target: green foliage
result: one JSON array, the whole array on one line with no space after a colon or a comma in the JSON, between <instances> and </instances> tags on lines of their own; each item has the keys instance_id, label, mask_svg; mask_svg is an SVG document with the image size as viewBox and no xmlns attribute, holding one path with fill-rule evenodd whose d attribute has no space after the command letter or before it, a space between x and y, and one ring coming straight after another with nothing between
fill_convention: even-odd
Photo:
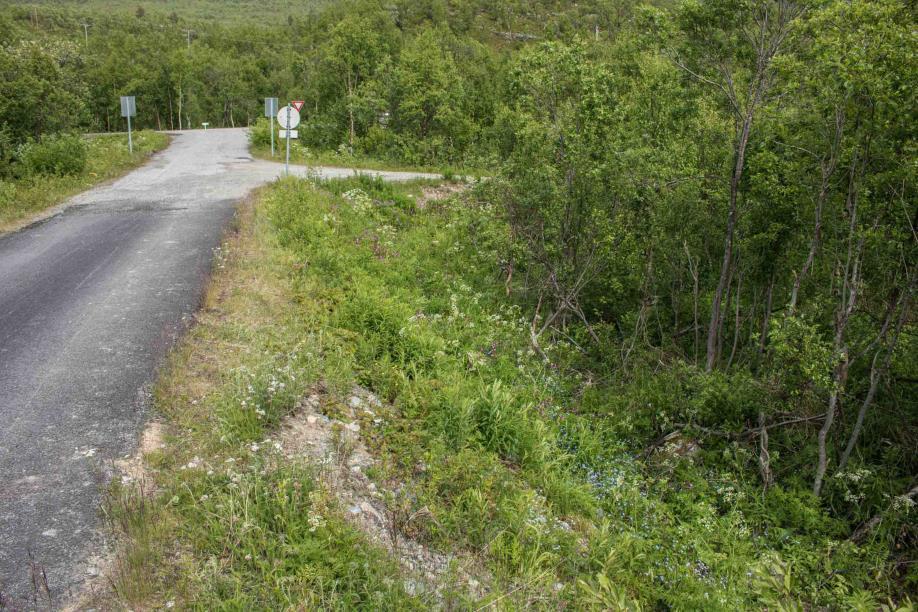
<instances>
[{"instance_id":1,"label":"green foliage","mask_svg":"<svg viewBox=\"0 0 918 612\"><path fill-rule=\"evenodd\" d=\"M248 132L249 143L254 147L270 147L271 143L271 122L267 119L261 118L252 125Z\"/></svg>"},{"instance_id":2,"label":"green foliage","mask_svg":"<svg viewBox=\"0 0 918 612\"><path fill-rule=\"evenodd\" d=\"M8 178L12 173L16 150L15 142L9 130L5 127L0 129L0 178Z\"/></svg>"},{"instance_id":3,"label":"green foliage","mask_svg":"<svg viewBox=\"0 0 918 612\"><path fill-rule=\"evenodd\" d=\"M837 544L846 534L845 522L829 516L804 485L774 486L762 495L755 454L744 443L745 430L762 412L781 413L781 394L747 371L705 373L685 362L654 371L636 356L628 380L585 386L571 371L546 368L528 347L528 324L517 307L507 308L502 282L475 272L506 246L493 211L468 199L418 210L402 189L363 178L324 185L336 197L301 182L282 182L269 197L271 218L284 247L308 263L293 275L301 305L319 317L324 336L338 338L358 380L392 403L397 415L371 436L391 475L409 484L412 511L424 510L413 531L439 545L487 551L488 565L500 580L532 579L534 585L558 579L565 587L558 596L581 607L660 605L693 608L751 607L806 602L832 606L880 587L870 576L870 568L882 565L882 550ZM686 428L681 441L654 450L640 462L627 447L677 427ZM760 572L774 572L770 550L793 570L789 592L756 580ZM544 347L560 364L580 360L572 346L558 337ZM474 250L466 243L484 218L494 237L478 236ZM849 578L826 586L823 576L834 571ZM773 461L787 462L780 447L772 446ZM725 438L704 432L721 429ZM576 553L578 539L588 547ZM701 449L691 450L691 435Z\"/></svg>"},{"instance_id":4,"label":"green foliage","mask_svg":"<svg viewBox=\"0 0 918 612\"><path fill-rule=\"evenodd\" d=\"M915 7L893 0L827 1L802 7L768 0L684 2L672 7L635 2L423 2L354 0L285 16L286 23L262 26L232 15L222 22L191 21L192 6L176 1L172 19L153 6L138 20L135 3L120 11L6 8L0 23L0 213L7 218L31 207L28 165L15 152L29 139L60 147L51 135L74 129L119 130L118 94L138 95L139 127L249 126L257 153L271 141L260 110L264 95L306 100L294 160L309 163L482 167L491 178L464 200L417 204L420 186L395 187L365 178L319 185L284 180L267 195L273 233L295 263L290 274L303 337L322 329L321 367L329 385L366 384L393 406L398 416L370 436L386 464L386 476L412 482L411 510L431 512L415 526L418 537L483 553L510 606L684 608L874 608L915 588L914 529L902 494L914 487L916 425L914 311L915 28ZM272 395L263 386L276 365L234 375L210 406L225 444L256 444L295 403L295 393ZM85 173L53 179L78 183L96 159L123 154L111 139L101 157L90 150ZM811 493L822 448L827 476L819 497ZM859 547L847 540L864 523L874 527ZM227 8L235 16L251 14L249 2ZM836 469L849 442L854 450L844 470ZM250 397L264 414L238 409ZM48 172L62 172L55 163L33 162ZM92 18L87 42L80 24Z\"/></svg>"},{"instance_id":5,"label":"green foliage","mask_svg":"<svg viewBox=\"0 0 918 612\"><path fill-rule=\"evenodd\" d=\"M0 126L18 142L24 142L26 138L41 139L42 135L75 128L84 121L87 90L85 83L80 77L83 59L77 46L69 41L57 39L47 40L20 39L0 50Z\"/></svg>"},{"instance_id":6,"label":"green foliage","mask_svg":"<svg viewBox=\"0 0 918 612\"><path fill-rule=\"evenodd\" d=\"M791 395L796 396L806 393L821 396L831 389L833 383L831 379L831 371L837 359L830 344L822 337L818 328L797 317L789 317L775 323L770 336L772 356L775 361L774 374Z\"/></svg>"},{"instance_id":7,"label":"green foliage","mask_svg":"<svg viewBox=\"0 0 918 612\"><path fill-rule=\"evenodd\" d=\"M474 405L472 412L473 417L472 422L477 424L477 429L483 445L506 460L523 467L541 466L549 462L553 445L549 431L542 422L529 416L532 406L519 406L513 395L507 390L502 388L499 381L483 390Z\"/></svg>"},{"instance_id":8,"label":"green foliage","mask_svg":"<svg viewBox=\"0 0 918 612\"><path fill-rule=\"evenodd\" d=\"M415 159L433 162L456 159L466 147L470 138L471 124L465 105L466 92L455 61L443 43L449 40L448 32L429 29L422 32L401 50L398 66L394 70L393 98L395 111L392 124L404 141L411 143L416 150Z\"/></svg>"},{"instance_id":9,"label":"green foliage","mask_svg":"<svg viewBox=\"0 0 918 612\"><path fill-rule=\"evenodd\" d=\"M46 138L40 142L30 142L22 146L19 153L21 169L28 174L64 176L78 174L84 171L86 166L88 147L83 139L78 135L62 135Z\"/></svg>"}]
</instances>

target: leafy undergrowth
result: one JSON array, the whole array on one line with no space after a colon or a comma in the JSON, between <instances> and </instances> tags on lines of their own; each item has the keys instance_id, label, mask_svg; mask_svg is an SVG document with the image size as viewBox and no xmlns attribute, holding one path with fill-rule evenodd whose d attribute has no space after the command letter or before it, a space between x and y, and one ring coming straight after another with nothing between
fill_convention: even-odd
<instances>
[{"instance_id":1,"label":"leafy undergrowth","mask_svg":"<svg viewBox=\"0 0 918 612\"><path fill-rule=\"evenodd\" d=\"M168 135L144 129L133 134L133 153L129 152L126 134L104 134L87 138L85 169L76 174L52 176L41 174L28 175L13 179L0 179L0 232L27 222L29 218L77 193L85 190L100 182L111 179L140 164L153 153L166 147L169 142Z\"/></svg>"},{"instance_id":2,"label":"leafy undergrowth","mask_svg":"<svg viewBox=\"0 0 918 612\"><path fill-rule=\"evenodd\" d=\"M241 231L219 255L215 279L198 324L176 352L157 389L156 402L170 432L165 449L147 456L154 493L130 495L137 483L116 486L109 514L128 543L113 567L119 601L131 607L170 605L208 609L360 608L367 609L456 608L691 609L796 609L800 606L876 609L884 589L883 546L859 548L845 541L843 530L803 494L774 487L763 495L737 445L699 451L694 442L672 440L657 452L638 454L627 436L638 427L614 407L611 391L567 368L581 357L573 340L543 345L552 366L530 350L528 320L508 298L495 256L508 236L494 210L471 195L422 202L420 184L396 186L361 178L319 185L289 178L264 191L257 205L246 209ZM318 392L327 417L338 419L355 383L376 393L386 410L359 428L361 441L376 459L367 476L391 494L382 497L402 536L432 549L477 558L488 578L486 593L433 599L408 590L397 553L372 543L341 507L314 465L282 454L280 424Z\"/></svg>"}]
</instances>

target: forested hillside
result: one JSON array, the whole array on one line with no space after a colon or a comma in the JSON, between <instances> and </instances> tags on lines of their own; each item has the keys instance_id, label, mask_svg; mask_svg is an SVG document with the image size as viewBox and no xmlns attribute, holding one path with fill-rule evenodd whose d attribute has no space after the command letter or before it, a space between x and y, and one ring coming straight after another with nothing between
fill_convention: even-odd
<instances>
[{"instance_id":1,"label":"forested hillside","mask_svg":"<svg viewBox=\"0 0 918 612\"><path fill-rule=\"evenodd\" d=\"M60 131L121 131L118 95L137 95L138 127L161 129L251 125L260 120L264 96L304 100L302 146L400 164L486 169L489 177L467 194L463 210L427 211L423 219L388 209L372 219L408 241L375 237L378 260L410 254L417 268L349 260L337 239L361 245L364 218L340 212L344 229L322 234L338 205L288 182L282 186L293 204L272 209L282 243L304 260L301 282L324 269L339 328L365 334L354 362L362 382L418 421L413 460L449 452L484 481L476 499L445 494L463 470L447 461L420 477L429 495L463 516L425 535L474 549L492 545L469 517L511 524L515 508L488 506L488 494L502 500L500 478L520 478L546 508L575 525L578 537L539 542L565 558L544 572L580 593L545 604L700 609L710 595L718 608L835 609L908 606L918 587L918 452L918 331L914 303L918 271L915 111L918 53L915 5L899 0L733 0L536 2L468 0L356 1L330 3L274 3L272 19L233 18L217 21L125 2L123 10L13 6L0 13L0 174L15 166L23 144ZM519 531L499 563L537 566L540 550ZM362 186L374 199L404 203L403 197ZM455 358L453 380L443 373L442 354ZM348 285L353 270L366 274L364 287ZM473 392L459 383L464 376L481 383ZM387 303L389 289L404 299Z\"/></svg>"}]
</instances>

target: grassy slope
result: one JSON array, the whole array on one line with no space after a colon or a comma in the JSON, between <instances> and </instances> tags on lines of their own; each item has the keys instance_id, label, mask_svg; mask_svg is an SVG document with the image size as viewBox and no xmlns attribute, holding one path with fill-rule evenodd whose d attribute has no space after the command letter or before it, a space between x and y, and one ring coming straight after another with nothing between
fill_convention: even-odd
<instances>
[{"instance_id":1,"label":"grassy slope","mask_svg":"<svg viewBox=\"0 0 918 612\"><path fill-rule=\"evenodd\" d=\"M302 319L287 279L293 262L283 250L277 248L263 211L248 204L241 207L239 229L230 235L219 252L212 282L195 326L172 355L155 390L155 403L167 426L166 448L146 455L148 486L154 482L158 492L147 498L134 484L114 486L107 512L126 545L113 565L112 580L117 602L90 602L99 605L160 608L171 600L186 608L193 600L202 609L281 609L293 605L341 609L417 608L420 604L402 590L394 564L343 519L343 514L317 482L315 466L300 462L279 462L267 438L274 435L280 416L291 411L297 400L320 377L316 340L310 332L310 321Z\"/></svg>"},{"instance_id":2,"label":"grassy slope","mask_svg":"<svg viewBox=\"0 0 918 612\"><path fill-rule=\"evenodd\" d=\"M112 179L141 164L153 153L166 147L170 139L165 134L148 131L141 131L134 134L134 153L129 153L125 135L100 135L89 138L86 168L81 174L70 176L34 176L7 182L0 180L0 233L22 225L49 208L64 201L69 197L104 181Z\"/></svg>"},{"instance_id":3,"label":"grassy slope","mask_svg":"<svg viewBox=\"0 0 918 612\"><path fill-rule=\"evenodd\" d=\"M303 147L299 143L291 145L291 152L290 163L300 165L316 165L374 170L394 170L438 173L443 172L443 168L406 165L360 156L342 155L333 151L316 151ZM270 146L251 146L250 151L255 158L283 163L285 159L285 144L279 140L276 144L275 154L272 158Z\"/></svg>"},{"instance_id":4,"label":"grassy slope","mask_svg":"<svg viewBox=\"0 0 918 612\"><path fill-rule=\"evenodd\" d=\"M595 383L539 361L528 347L528 323L506 297L504 283L493 271L506 228L491 208L474 197L417 205L418 187L395 187L364 180L318 186L288 179L266 190L219 262L215 281L199 324L176 354L158 388L157 405L173 434L166 449L149 457L161 492L147 504L119 491L121 523L130 538L115 582L125 603L194 602L202 607L280 608L305 602L326 607L405 608L431 604L403 592L399 566L352 527L305 463L278 461L270 447L282 417L296 410L300 396L320 390L330 417L356 382L375 391L389 407L382 422L361 428L362 439L380 461L371 474L391 504L412 518L401 525L405 535L436 549L473 555L484 566L489 592L477 603L460 597L444 602L461 609L495 602L499 608L635 608L638 602L675 609L784 609L798 598L829 607L877 604L864 579L880 565L873 552L832 540L825 518L776 488L766 498L732 472L713 472L688 455L661 453L648 460L636 460L617 429L627 417L585 402ZM811 528L782 528L779 513L811 512ZM565 364L578 349L564 342L545 346L554 363Z\"/></svg>"}]
</instances>

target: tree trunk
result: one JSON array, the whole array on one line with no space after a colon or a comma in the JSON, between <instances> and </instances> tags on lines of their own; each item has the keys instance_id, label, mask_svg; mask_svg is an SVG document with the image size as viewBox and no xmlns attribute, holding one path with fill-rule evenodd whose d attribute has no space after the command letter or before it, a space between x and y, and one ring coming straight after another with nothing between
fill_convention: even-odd
<instances>
[{"instance_id":1,"label":"tree trunk","mask_svg":"<svg viewBox=\"0 0 918 612\"><path fill-rule=\"evenodd\" d=\"M834 371L833 386L824 422L818 434L818 463L812 492L819 497L828 465L827 448L827 439L837 411L840 396L844 389L850 364L848 350L845 339L846 329L857 300L860 275L861 252L863 247L864 238L857 239L856 234L857 227L858 181L858 163L863 168L867 160L859 161L856 152L852 160L846 205L849 216L849 231L847 241L848 251L845 264L843 282L840 293L840 303L836 314L834 348L840 360Z\"/></svg>"},{"instance_id":2,"label":"tree trunk","mask_svg":"<svg viewBox=\"0 0 918 612\"><path fill-rule=\"evenodd\" d=\"M735 255L727 278L726 289L723 301L724 312L729 312L734 292L733 278L736 270L739 255ZM715 365L720 361L723 353L723 333L726 316L722 315L718 331L718 340L717 344Z\"/></svg>"},{"instance_id":3,"label":"tree trunk","mask_svg":"<svg viewBox=\"0 0 918 612\"><path fill-rule=\"evenodd\" d=\"M774 481L773 473L770 466L770 455L768 446L769 442L764 412L759 412L759 426L760 430L759 441L759 454L758 458L760 471L763 483L763 488L767 490L772 485Z\"/></svg>"},{"instance_id":4,"label":"tree trunk","mask_svg":"<svg viewBox=\"0 0 918 612\"><path fill-rule=\"evenodd\" d=\"M835 171L838 158L838 148L841 140L844 123L844 118L842 112L836 108L836 122L834 139L830 148L829 157L821 162L821 175L820 186L815 205L814 224L814 230L807 257L800 271L795 278L788 307L788 312L790 316L794 315L798 301L801 284L813 265L815 257L821 243L822 221L823 208L829 192L831 178Z\"/></svg>"},{"instance_id":5,"label":"tree trunk","mask_svg":"<svg viewBox=\"0 0 918 612\"><path fill-rule=\"evenodd\" d=\"M687 243L684 243L684 247L688 260L689 270L692 276L693 282L693 320L694 342L694 360L696 367L698 363L698 348L700 343L699 330L700 332L699 315L699 278L698 265L693 263L691 255L689 251Z\"/></svg>"},{"instance_id":6,"label":"tree trunk","mask_svg":"<svg viewBox=\"0 0 918 612\"><path fill-rule=\"evenodd\" d=\"M878 361L883 349L878 350L872 360L870 376L870 384L867 394L860 407L855 424L845 449L839 461L839 470L843 470L846 466L862 431L864 419L875 397L880 379L884 377L889 369L892 357L894 353L900 333L908 317L910 296L905 294L897 323L889 344L885 350L885 357L878 367ZM885 331L881 333L885 336Z\"/></svg>"},{"instance_id":7,"label":"tree trunk","mask_svg":"<svg viewBox=\"0 0 918 612\"><path fill-rule=\"evenodd\" d=\"M764 318L762 328L759 344L759 352L760 356L764 354L766 348L773 302L773 292L775 281L775 275L773 272L768 286L766 294Z\"/></svg>"},{"instance_id":8,"label":"tree trunk","mask_svg":"<svg viewBox=\"0 0 918 612\"><path fill-rule=\"evenodd\" d=\"M717 350L720 339L720 329L722 320L721 307L732 265L734 241L734 237L738 214L737 205L739 186L744 170L744 163L745 153L750 134L753 117L753 110L750 106L744 118L739 132L735 154L734 167L730 182L729 212L724 244L724 252L718 284L713 299L707 341L706 371L711 372L717 359Z\"/></svg>"},{"instance_id":9,"label":"tree trunk","mask_svg":"<svg viewBox=\"0 0 918 612\"><path fill-rule=\"evenodd\" d=\"M181 85L179 85L178 88L177 111L179 127L178 128L181 132L182 128L182 121L183 99L183 90Z\"/></svg>"},{"instance_id":10,"label":"tree trunk","mask_svg":"<svg viewBox=\"0 0 918 612\"><path fill-rule=\"evenodd\" d=\"M827 448L827 438L835 417L841 392L847 377L849 365L846 354L834 370L834 379L835 385L830 395L828 407L823 424L818 434L818 461L816 474L813 487L813 493L818 496L820 495L828 463ZM840 350L845 351L844 346ZM839 337L836 342L841 341Z\"/></svg>"},{"instance_id":11,"label":"tree trunk","mask_svg":"<svg viewBox=\"0 0 918 612\"><path fill-rule=\"evenodd\" d=\"M355 135L355 120L352 103L353 91L353 87L350 73L348 73L346 82L348 98L347 102L349 118L349 144L352 149L354 145Z\"/></svg>"},{"instance_id":12,"label":"tree trunk","mask_svg":"<svg viewBox=\"0 0 918 612\"><path fill-rule=\"evenodd\" d=\"M740 312L740 305L741 289L743 276L741 271L737 281L737 285L735 293L735 322L734 337L730 355L727 362L727 368L729 369L733 362L737 349L739 340L741 323Z\"/></svg>"}]
</instances>

